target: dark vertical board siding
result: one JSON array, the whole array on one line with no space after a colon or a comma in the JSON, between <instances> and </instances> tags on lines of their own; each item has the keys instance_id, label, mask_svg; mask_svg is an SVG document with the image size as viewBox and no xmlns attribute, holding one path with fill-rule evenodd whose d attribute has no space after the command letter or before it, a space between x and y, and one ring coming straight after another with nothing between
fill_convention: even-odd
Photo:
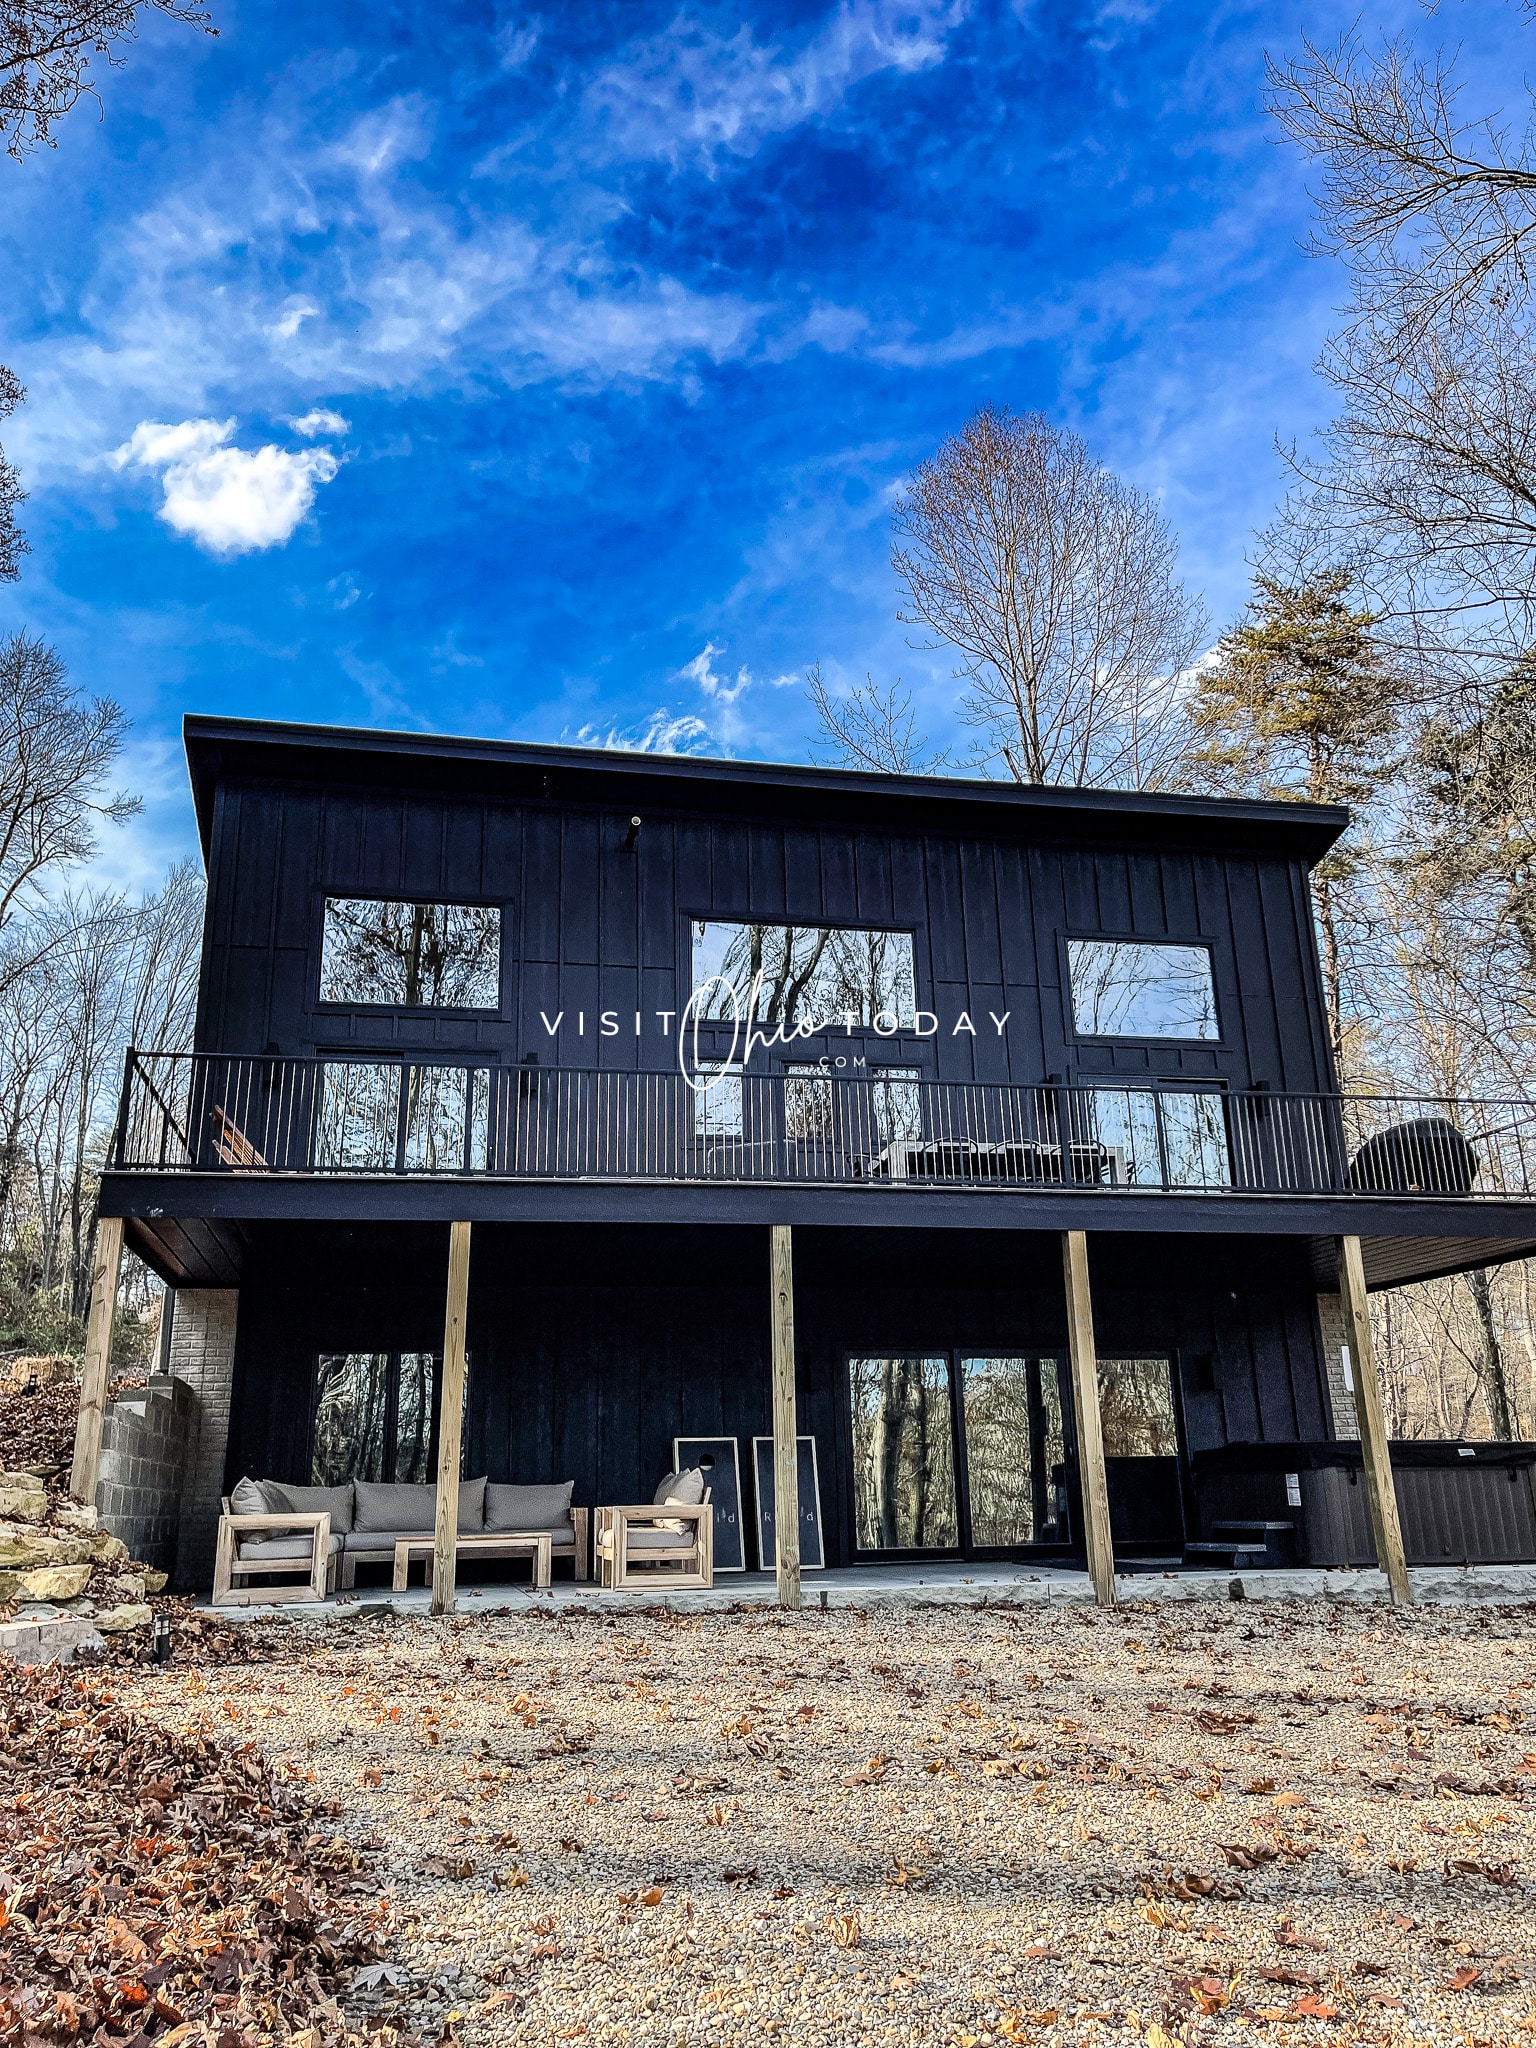
<instances>
[{"instance_id":1,"label":"dark vertical board siding","mask_svg":"<svg viewBox=\"0 0 1536 2048\"><path fill-rule=\"evenodd\" d=\"M927 909L933 977L936 984L963 984L966 979L965 930L958 846L951 840L929 840L924 847L927 890Z\"/></svg>"},{"instance_id":2,"label":"dark vertical board siding","mask_svg":"<svg viewBox=\"0 0 1536 2048\"><path fill-rule=\"evenodd\" d=\"M599 888L598 873L600 820L586 813L566 813L562 819L562 859L559 938L563 958L568 962L595 967L598 962Z\"/></svg>"},{"instance_id":3,"label":"dark vertical board siding","mask_svg":"<svg viewBox=\"0 0 1536 2048\"><path fill-rule=\"evenodd\" d=\"M673 975L677 971L678 917L679 892L676 853L677 830L668 820L643 828L639 850L640 918L640 956L643 966Z\"/></svg>"},{"instance_id":4,"label":"dark vertical board siding","mask_svg":"<svg viewBox=\"0 0 1536 2048\"><path fill-rule=\"evenodd\" d=\"M717 824L710 834L710 872L700 893L706 896L715 917L729 922L750 917L750 880L746 834L738 824Z\"/></svg>"},{"instance_id":5,"label":"dark vertical board siding","mask_svg":"<svg viewBox=\"0 0 1536 2048\"><path fill-rule=\"evenodd\" d=\"M853 835L843 830L825 827L820 834L821 899L818 914L835 924L856 924L859 916Z\"/></svg>"},{"instance_id":6,"label":"dark vertical board siding","mask_svg":"<svg viewBox=\"0 0 1536 2048\"><path fill-rule=\"evenodd\" d=\"M466 807L446 802L442 808L442 841L445 891L472 900L503 894L489 881L487 848L504 816L500 805Z\"/></svg>"},{"instance_id":7,"label":"dark vertical board siding","mask_svg":"<svg viewBox=\"0 0 1536 2048\"><path fill-rule=\"evenodd\" d=\"M789 827L783 833L784 906L792 919L812 923L825 915L820 838L813 828Z\"/></svg>"},{"instance_id":8,"label":"dark vertical board siding","mask_svg":"<svg viewBox=\"0 0 1536 2048\"><path fill-rule=\"evenodd\" d=\"M998 879L991 842L965 842L959 847L966 974L970 982L993 990L1003 983L1002 942L999 921Z\"/></svg>"},{"instance_id":9,"label":"dark vertical board siding","mask_svg":"<svg viewBox=\"0 0 1536 2048\"><path fill-rule=\"evenodd\" d=\"M791 895L786 897L785 848L782 830L768 826L748 826L746 832L748 883L748 900L753 917L765 921L804 921L807 910Z\"/></svg>"},{"instance_id":10,"label":"dark vertical board siding","mask_svg":"<svg viewBox=\"0 0 1536 2048\"><path fill-rule=\"evenodd\" d=\"M561 911L561 814L550 809L535 809L526 814L524 825L522 931L526 959L552 963L560 959Z\"/></svg>"},{"instance_id":11,"label":"dark vertical board siding","mask_svg":"<svg viewBox=\"0 0 1536 2048\"><path fill-rule=\"evenodd\" d=\"M939 1075L1033 1084L1049 1074L1190 1076L1313 1088L1328 1076L1304 875L1295 863L1246 855L1040 844L722 817L645 817L636 849L624 850L628 814L393 792L230 785L216 791L206 948L200 983L199 1045L240 1051L330 1045L429 1047L512 1060L536 1049L543 1063L672 1066L675 1042L652 1030L634 1047L633 1010L682 1009L692 977L684 915L781 917L913 930L920 1005L942 1011L941 1032L923 1053ZM502 1015L411 1019L375 1012L313 1011L323 891L363 894L417 893L506 904ZM1221 1046L1076 1045L1069 1029L1061 985L1063 931L1096 929L1211 939L1227 1043ZM588 1010L588 1034L547 1038L536 1012ZM594 1036L602 1008L624 1012L623 1045ZM978 1027L975 1041L951 1028L962 1008ZM987 1011L1010 1012L1006 1038L999 1041ZM558 964L559 981L535 969Z\"/></svg>"},{"instance_id":12,"label":"dark vertical board siding","mask_svg":"<svg viewBox=\"0 0 1536 2048\"><path fill-rule=\"evenodd\" d=\"M638 846L627 851L624 843L628 827L623 819L605 822L602 830L600 959L607 966L633 968L639 964L639 925Z\"/></svg>"},{"instance_id":13,"label":"dark vertical board siding","mask_svg":"<svg viewBox=\"0 0 1536 2048\"><path fill-rule=\"evenodd\" d=\"M857 916L860 922L875 927L891 927L900 923L895 911L892 880L892 849L889 839L871 834L859 833L852 838Z\"/></svg>"},{"instance_id":14,"label":"dark vertical board siding","mask_svg":"<svg viewBox=\"0 0 1536 2048\"><path fill-rule=\"evenodd\" d=\"M289 794L282 803L282 861L275 895L272 943L277 947L307 949L312 942L316 885L321 882L321 809L312 798ZM285 1005L274 999L274 1015L283 1017Z\"/></svg>"},{"instance_id":15,"label":"dark vertical board siding","mask_svg":"<svg viewBox=\"0 0 1536 2048\"><path fill-rule=\"evenodd\" d=\"M435 898L478 892L478 860L472 877L453 872L445 858L445 805L441 800L412 797L403 804L400 893L407 898Z\"/></svg>"}]
</instances>

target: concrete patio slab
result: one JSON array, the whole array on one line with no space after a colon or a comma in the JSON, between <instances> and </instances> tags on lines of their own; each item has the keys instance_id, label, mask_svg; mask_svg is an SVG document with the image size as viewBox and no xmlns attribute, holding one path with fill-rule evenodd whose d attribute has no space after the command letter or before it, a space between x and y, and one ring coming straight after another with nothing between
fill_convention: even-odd
<instances>
[{"instance_id":1,"label":"concrete patio slab","mask_svg":"<svg viewBox=\"0 0 1536 2048\"><path fill-rule=\"evenodd\" d=\"M865 1566L806 1573L802 1595L806 1609L916 1610L937 1607L1092 1605L1094 1588L1086 1572L1063 1568L1028 1568L1004 1563L938 1564L918 1566ZM1299 1601L1381 1603L1389 1597L1385 1576L1378 1570L1297 1568L1261 1571L1153 1570L1117 1574L1116 1591L1121 1604L1205 1601ZM751 1572L721 1577L711 1590L652 1588L614 1592L564 1580L541 1592L523 1583L459 1586L456 1611L468 1616L541 1610L633 1611L662 1607L698 1612L768 1609L776 1605L773 1574ZM1536 1603L1536 1563L1413 1568L1410 1577L1416 1603L1441 1607ZM382 1586L303 1605L218 1608L220 1618L230 1621L282 1618L325 1624L379 1618L386 1614L421 1618L430 1612L431 1591L417 1586L398 1593Z\"/></svg>"}]
</instances>

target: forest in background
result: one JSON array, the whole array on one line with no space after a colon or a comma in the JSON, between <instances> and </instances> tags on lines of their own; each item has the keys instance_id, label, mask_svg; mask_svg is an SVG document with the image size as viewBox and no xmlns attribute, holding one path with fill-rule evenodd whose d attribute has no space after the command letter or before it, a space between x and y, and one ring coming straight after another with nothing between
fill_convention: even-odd
<instances>
[{"instance_id":1,"label":"forest in background","mask_svg":"<svg viewBox=\"0 0 1536 2048\"><path fill-rule=\"evenodd\" d=\"M917 644L954 656L955 695L936 709L950 741L933 746L901 681L834 690L814 665L807 676L819 755L865 767L1346 803L1356 822L1314 876L1320 958L1336 1064L1348 1090L1477 1100L1492 1131L1501 1098L1526 1104L1536 1092L1536 368L1528 255L1536 234L1536 154L1531 127L1464 104L1455 53L1353 34L1269 67L1269 112L1315 174L1316 256L1338 268L1342 310L1316 367L1335 397L1335 419L1310 448L1284 448L1293 486L1273 527L1255 541L1252 602L1219 636L1177 573L1178 544L1156 501L1109 472L1080 436L1038 415L985 406L909 476L893 508L892 567ZM0 1347L13 1351L78 1350L90 1288L97 1190L127 1045L176 1049L190 1043L202 912L201 879L186 862L140 898L93 881L96 844L138 807L113 789L127 727L121 708L74 686L53 649L22 631L0 645ZM1531 1262L1383 1293L1372 1304L1396 1435L1536 1435L1536 1323ZM11 9L0 23L0 133L13 157L37 150L84 93L92 52L118 62L138 19L133 3L109 11ZM124 1356L142 1356L154 1336L157 1287L130 1259L118 1327ZM23 479L0 452L0 580L21 575ZM17 377L0 365L0 425L26 398ZM151 0L158 11L207 28L201 7Z\"/></svg>"}]
</instances>

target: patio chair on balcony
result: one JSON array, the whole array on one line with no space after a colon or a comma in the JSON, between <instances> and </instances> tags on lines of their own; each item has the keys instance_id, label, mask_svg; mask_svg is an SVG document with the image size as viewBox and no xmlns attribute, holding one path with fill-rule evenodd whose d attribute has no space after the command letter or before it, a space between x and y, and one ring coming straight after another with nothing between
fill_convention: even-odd
<instances>
[{"instance_id":1,"label":"patio chair on balcony","mask_svg":"<svg viewBox=\"0 0 1536 2048\"><path fill-rule=\"evenodd\" d=\"M711 1490L704 1484L701 1470L669 1473L660 1484L650 1505L598 1507L594 1548L600 1585L607 1590L619 1590L636 1585L710 1589L713 1583L713 1547Z\"/></svg>"},{"instance_id":2,"label":"patio chair on balcony","mask_svg":"<svg viewBox=\"0 0 1536 2048\"><path fill-rule=\"evenodd\" d=\"M222 1164L233 1167L264 1168L269 1163L220 1104L209 1110L213 1148Z\"/></svg>"}]
</instances>

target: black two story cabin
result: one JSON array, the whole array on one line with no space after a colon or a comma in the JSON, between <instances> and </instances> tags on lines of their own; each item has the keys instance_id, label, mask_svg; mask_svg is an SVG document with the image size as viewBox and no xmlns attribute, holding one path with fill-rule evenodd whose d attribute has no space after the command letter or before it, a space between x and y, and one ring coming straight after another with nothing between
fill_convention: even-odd
<instances>
[{"instance_id":1,"label":"black two story cabin","mask_svg":"<svg viewBox=\"0 0 1536 2048\"><path fill-rule=\"evenodd\" d=\"M471 1223L463 1471L518 1482L575 1480L577 1503L647 1501L683 1439L739 1446L746 1566L755 1565L750 1503L771 1414L770 1225L792 1227L795 1391L825 1561L1083 1557L1086 1526L1062 1241L1082 1232L1115 1556L1178 1560L1233 1515L1283 1522L1300 1472L1359 1464L1355 1394L1338 1306L1340 1244L1357 1238L1370 1287L1520 1256L1536 1246L1527 1107L1341 1097L1329 1058L1308 873L1346 827L1345 812L1316 806L1054 789L198 718L185 731L209 891L194 1051L131 1053L101 1209L175 1292L165 1365L192 1390L177 1569L202 1584L217 1497L241 1474L313 1484L432 1476L450 1222Z\"/></svg>"}]
</instances>

